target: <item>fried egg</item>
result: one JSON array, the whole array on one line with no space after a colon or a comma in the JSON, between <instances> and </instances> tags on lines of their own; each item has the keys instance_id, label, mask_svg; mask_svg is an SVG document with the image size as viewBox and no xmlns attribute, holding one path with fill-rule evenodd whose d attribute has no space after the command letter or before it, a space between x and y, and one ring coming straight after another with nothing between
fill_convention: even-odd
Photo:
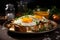
<instances>
[{"instance_id":1,"label":"fried egg","mask_svg":"<svg viewBox=\"0 0 60 40\"><path fill-rule=\"evenodd\" d=\"M29 16L23 16L19 18L16 20L14 20L14 24L20 25L23 26L33 26L38 24L35 22L38 22L34 19L33 19L31 15L27 15Z\"/></svg>"},{"instance_id":2,"label":"fried egg","mask_svg":"<svg viewBox=\"0 0 60 40\"><path fill-rule=\"evenodd\" d=\"M37 23L41 22L39 21L48 22L48 21L45 17L36 15L27 15L25 16L20 17L16 20L14 20L14 24L20 25L23 26L33 26L37 25Z\"/></svg>"}]
</instances>

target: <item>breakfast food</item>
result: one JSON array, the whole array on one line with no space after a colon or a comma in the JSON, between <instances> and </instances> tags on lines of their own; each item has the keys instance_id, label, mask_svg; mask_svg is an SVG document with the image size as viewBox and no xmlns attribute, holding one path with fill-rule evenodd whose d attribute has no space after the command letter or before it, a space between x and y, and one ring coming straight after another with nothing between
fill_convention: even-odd
<instances>
[{"instance_id":1,"label":"breakfast food","mask_svg":"<svg viewBox=\"0 0 60 40\"><path fill-rule=\"evenodd\" d=\"M6 24L6 26L9 30L13 31L24 32L37 32L48 31L56 27L52 22L51 24L51 21L42 16L36 15L24 15L26 16L22 16L13 20L10 20L12 21L8 24Z\"/></svg>"}]
</instances>

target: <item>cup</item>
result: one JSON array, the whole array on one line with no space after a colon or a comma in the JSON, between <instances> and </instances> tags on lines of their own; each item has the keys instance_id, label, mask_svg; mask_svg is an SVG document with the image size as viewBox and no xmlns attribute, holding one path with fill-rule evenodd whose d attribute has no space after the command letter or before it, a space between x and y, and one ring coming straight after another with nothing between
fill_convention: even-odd
<instances>
[{"instance_id":1,"label":"cup","mask_svg":"<svg viewBox=\"0 0 60 40\"><path fill-rule=\"evenodd\" d=\"M47 18L49 17L49 15L50 9L40 8L41 9L37 9L37 11L32 12L36 15L43 16Z\"/></svg>"}]
</instances>

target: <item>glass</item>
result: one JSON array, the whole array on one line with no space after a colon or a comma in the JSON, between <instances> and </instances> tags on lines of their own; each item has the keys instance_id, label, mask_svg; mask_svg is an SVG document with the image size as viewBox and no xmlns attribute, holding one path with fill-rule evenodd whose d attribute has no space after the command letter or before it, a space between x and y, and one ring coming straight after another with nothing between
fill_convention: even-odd
<instances>
[{"instance_id":1,"label":"glass","mask_svg":"<svg viewBox=\"0 0 60 40\"><path fill-rule=\"evenodd\" d=\"M32 12L36 15L38 15L43 16L47 18L48 18L50 10L51 9L40 8L41 9L36 9L36 11Z\"/></svg>"},{"instance_id":2,"label":"glass","mask_svg":"<svg viewBox=\"0 0 60 40\"><path fill-rule=\"evenodd\" d=\"M7 20L10 20L14 18L15 16L15 9L13 4L6 4L5 13L7 17Z\"/></svg>"}]
</instances>

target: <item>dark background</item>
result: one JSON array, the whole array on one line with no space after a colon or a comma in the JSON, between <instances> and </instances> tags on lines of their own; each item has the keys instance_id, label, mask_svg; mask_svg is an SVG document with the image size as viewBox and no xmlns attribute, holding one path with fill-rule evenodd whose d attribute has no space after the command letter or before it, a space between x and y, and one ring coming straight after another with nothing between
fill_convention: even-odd
<instances>
[{"instance_id":1,"label":"dark background","mask_svg":"<svg viewBox=\"0 0 60 40\"><path fill-rule=\"evenodd\" d=\"M37 5L41 5L39 6L44 7L51 8L53 6L57 6L57 8L60 8L59 3L60 5L60 1L58 0L28 0L28 8L35 8L36 6ZM0 0L0 14L2 15L5 11L4 12L5 6L5 5L9 3L14 4L16 10L17 12L17 1L21 1L19 0Z\"/></svg>"}]
</instances>

